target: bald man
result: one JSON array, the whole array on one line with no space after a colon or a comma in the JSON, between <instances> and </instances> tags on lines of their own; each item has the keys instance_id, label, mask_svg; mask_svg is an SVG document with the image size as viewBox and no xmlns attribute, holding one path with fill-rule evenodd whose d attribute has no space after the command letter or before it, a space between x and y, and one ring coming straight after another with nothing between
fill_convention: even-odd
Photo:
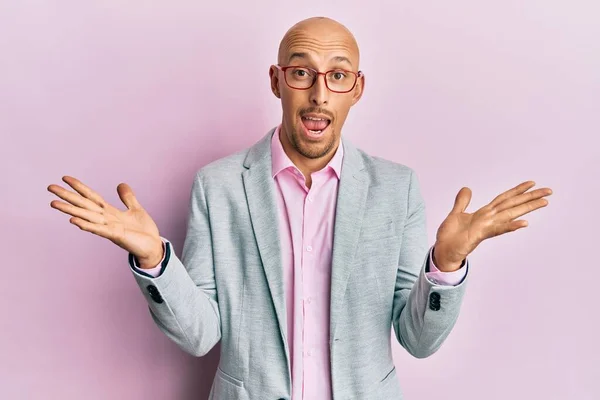
<instances>
[{"instance_id":1,"label":"bald man","mask_svg":"<svg viewBox=\"0 0 600 400\"><path fill-rule=\"evenodd\" d=\"M352 34L342 25L328 18L311 18L294 25L281 41L277 64L269 68L271 91L282 101L282 121L252 147L204 166L195 175L191 191L187 232L180 258L135 197L130 187L122 182L116 189L128 211L122 211L106 203L98 194L78 180L68 176L62 177L79 195L52 184L48 189L71 204L53 201L52 206L74 217L69 220L81 229L106 238L128 251L131 270L149 305L150 314L158 328L186 352L202 357L221 340L221 359L209 394L212 400L363 400L402 399L391 349L392 328L400 345L416 358L428 357L439 349L457 321L470 268L467 257L482 240L525 227L527 221L513 219L546 205L549 188L527 192L535 183L527 181L497 196L491 203L472 214L464 212L472 195L468 188L460 189L451 212L438 229L435 244L428 248L424 204L415 172L409 167L366 154L341 137L342 128L351 107L360 100L365 86L365 75L359 71L359 48Z\"/></svg>"}]
</instances>

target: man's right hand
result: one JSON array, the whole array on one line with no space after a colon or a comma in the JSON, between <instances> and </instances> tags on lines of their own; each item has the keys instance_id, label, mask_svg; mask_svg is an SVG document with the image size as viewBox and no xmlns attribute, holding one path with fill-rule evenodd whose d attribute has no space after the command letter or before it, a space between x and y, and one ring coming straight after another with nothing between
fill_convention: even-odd
<instances>
[{"instance_id":1,"label":"man's right hand","mask_svg":"<svg viewBox=\"0 0 600 400\"><path fill-rule=\"evenodd\" d=\"M65 201L54 200L50 203L51 207L63 212L72 216L69 221L83 230L108 239L133 255L139 260L139 268L151 268L159 264L164 254L163 244L156 224L138 202L131 188L125 183L120 183L117 187L118 195L127 208L124 212L109 204L97 193L75 178L68 176L63 176L62 180L74 189L77 193L69 191L58 185L50 184L47 189Z\"/></svg>"}]
</instances>

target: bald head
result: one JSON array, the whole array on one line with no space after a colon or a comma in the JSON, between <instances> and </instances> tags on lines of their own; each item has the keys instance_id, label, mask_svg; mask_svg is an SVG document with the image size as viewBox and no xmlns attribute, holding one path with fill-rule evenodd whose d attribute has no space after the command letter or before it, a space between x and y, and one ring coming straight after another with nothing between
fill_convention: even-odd
<instances>
[{"instance_id":1,"label":"bald head","mask_svg":"<svg viewBox=\"0 0 600 400\"><path fill-rule=\"evenodd\" d=\"M291 62L293 58L301 58L306 57L303 48L309 48L318 52L329 53L336 52L339 60L346 58L351 70L358 70L359 58L359 50L358 45L352 33L342 24L332 19L324 17L313 17L298 22L287 31L280 43L278 55L278 63L281 65L286 65Z\"/></svg>"}]
</instances>

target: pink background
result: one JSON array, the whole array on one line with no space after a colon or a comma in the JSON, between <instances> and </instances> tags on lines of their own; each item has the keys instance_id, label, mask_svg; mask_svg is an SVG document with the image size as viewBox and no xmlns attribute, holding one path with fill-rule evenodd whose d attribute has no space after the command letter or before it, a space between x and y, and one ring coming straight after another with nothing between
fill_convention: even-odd
<instances>
[{"instance_id":1,"label":"pink background","mask_svg":"<svg viewBox=\"0 0 600 400\"><path fill-rule=\"evenodd\" d=\"M2 1L0 7L0 131L2 135L1 239L4 257L0 295L0 399L206 399L217 364L219 345L203 359L186 355L167 339L152 322L144 300L130 272L125 251L68 223L68 216L48 206L55 197L45 189L66 174L82 179L114 205L121 205L115 189L120 182L128 182L180 255L193 172L208 162L253 144L280 120L280 105L269 89L268 66L275 61L278 43L288 26L312 15L326 15L344 22L358 37L367 80L365 96L351 113L343 133L368 152L409 165L418 172L427 206L430 243L462 185L472 188L471 213L501 192L529 178L554 189L549 207L527 216L530 227L484 242L472 255L472 276L458 324L442 348L429 359L413 359L394 341L399 377L407 399L486 400L503 399L600 399L598 220L600 153L597 137L600 133L600 6L598 1L419 1L233 2L117 0L93 1Z\"/></svg>"}]
</instances>

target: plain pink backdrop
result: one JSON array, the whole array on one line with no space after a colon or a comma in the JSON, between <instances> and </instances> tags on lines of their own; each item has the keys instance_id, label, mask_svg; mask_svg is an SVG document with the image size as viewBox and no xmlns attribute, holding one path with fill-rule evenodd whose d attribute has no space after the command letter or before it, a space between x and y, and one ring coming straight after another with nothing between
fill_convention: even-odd
<instances>
[{"instance_id":1,"label":"plain pink backdrop","mask_svg":"<svg viewBox=\"0 0 600 400\"><path fill-rule=\"evenodd\" d=\"M361 68L366 74L366 93L349 117L343 133L365 151L408 165L418 172L427 206L430 245L462 185L472 188L471 213L500 193L529 178L555 190L548 207L526 217L530 227L484 242L472 255L472 276L458 323L443 347L427 360L412 359L395 341L393 345L399 376L407 400L600 399L598 231L600 152L600 6L596 0L552 1L335 1L320 2L254 1L45 1L4 0L0 6L1 238L3 261L0 296L0 399L205 399L217 365L219 346L202 359L184 354L154 326L144 300L128 268L126 252L111 243L68 224L68 216L48 206L55 196L45 190L50 183L62 184L62 175L73 175L101 193L112 204L122 206L115 190L120 181L129 183L180 256L187 213L187 202L194 172L208 162L253 144L281 120L280 105L269 89L268 66L275 61L280 38L295 21L314 15L326 15L342 21L355 33L362 50Z\"/></svg>"}]
</instances>

